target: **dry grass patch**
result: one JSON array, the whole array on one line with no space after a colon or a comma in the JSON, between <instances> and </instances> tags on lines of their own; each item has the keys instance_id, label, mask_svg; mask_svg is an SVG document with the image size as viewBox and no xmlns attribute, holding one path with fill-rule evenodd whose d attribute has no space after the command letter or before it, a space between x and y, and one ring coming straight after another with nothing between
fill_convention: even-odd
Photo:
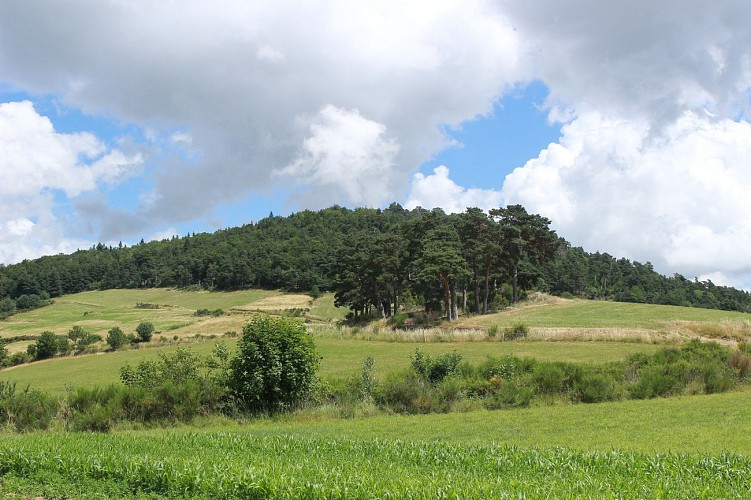
<instances>
[{"instance_id":1,"label":"dry grass patch","mask_svg":"<svg viewBox=\"0 0 751 500\"><path fill-rule=\"evenodd\" d=\"M554 328L537 327L529 329L527 339L533 341L597 341L620 342L666 343L684 340L681 336L676 334L643 329L609 328Z\"/></svg>"},{"instance_id":2,"label":"dry grass patch","mask_svg":"<svg viewBox=\"0 0 751 500\"><path fill-rule=\"evenodd\" d=\"M698 338L714 340L738 342L751 340L751 324L748 320L742 321L723 321L710 323L702 322L674 320L666 323L665 327L671 331L688 338Z\"/></svg>"},{"instance_id":3,"label":"dry grass patch","mask_svg":"<svg viewBox=\"0 0 751 500\"><path fill-rule=\"evenodd\" d=\"M269 297L244 305L233 307L232 310L245 311L262 311L266 312L273 311L283 311L297 309L311 309L313 299L309 295L301 294L286 294Z\"/></svg>"}]
</instances>

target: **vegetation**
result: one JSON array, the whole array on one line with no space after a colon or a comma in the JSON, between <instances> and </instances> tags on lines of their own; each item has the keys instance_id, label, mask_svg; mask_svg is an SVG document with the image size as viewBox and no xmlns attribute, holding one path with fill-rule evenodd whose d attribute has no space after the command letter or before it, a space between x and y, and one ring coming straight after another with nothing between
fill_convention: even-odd
<instances>
[{"instance_id":1,"label":"vegetation","mask_svg":"<svg viewBox=\"0 0 751 500\"><path fill-rule=\"evenodd\" d=\"M524 449L501 445L470 445L383 440L367 441L347 439L327 440L289 436L260 436L244 433L194 433L139 436L51 435L20 437L5 441L0 450L4 492L27 493L31 485L44 477L43 486L31 490L49 497L100 495L110 497L145 495L215 498L330 498L414 497L423 498L525 496L544 497L611 496L637 498L658 497L685 498L702 493L713 498L746 496L750 485L747 472L751 466L747 458L729 454L707 457L673 454L654 456L631 452L581 452L564 449Z\"/></svg>"},{"instance_id":2,"label":"vegetation","mask_svg":"<svg viewBox=\"0 0 751 500\"><path fill-rule=\"evenodd\" d=\"M313 341L300 322L285 318L274 318L266 315L254 317L244 328L242 337L238 342L237 354L230 363L227 383L240 410L256 413L272 413L292 409L310 396L319 362Z\"/></svg>"},{"instance_id":3,"label":"vegetation","mask_svg":"<svg viewBox=\"0 0 751 500\"><path fill-rule=\"evenodd\" d=\"M667 278L653 271L652 266L573 248L547 228L551 222L516 205L487 212L469 208L466 213L448 215L437 209L429 211L418 208L408 211L394 203L386 210L330 208L316 212L304 211L284 218L271 216L253 224L209 234L200 234L132 246L109 247L102 245L70 255L51 256L0 267L0 315L11 315L34 296L46 304L45 299L89 290L140 289L155 287L175 287L187 289L233 290L257 287L309 293L336 292L336 304L348 308L356 318L364 314L395 316L407 307L439 311L455 320L455 309L482 314L514 302L532 288L560 295L743 311L751 311L751 294L705 281L690 280L678 275ZM138 301L141 305L168 303L144 298ZM196 309L214 310L204 304Z\"/></svg>"}]
</instances>

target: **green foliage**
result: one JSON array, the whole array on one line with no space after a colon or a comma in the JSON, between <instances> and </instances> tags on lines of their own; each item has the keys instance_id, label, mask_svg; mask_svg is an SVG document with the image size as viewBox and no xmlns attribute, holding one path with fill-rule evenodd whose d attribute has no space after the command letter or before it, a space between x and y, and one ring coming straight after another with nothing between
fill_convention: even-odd
<instances>
[{"instance_id":1,"label":"green foliage","mask_svg":"<svg viewBox=\"0 0 751 500\"><path fill-rule=\"evenodd\" d=\"M155 328L152 322L145 321L141 321L136 328L137 341L142 342L149 342L154 334Z\"/></svg>"},{"instance_id":2,"label":"green foliage","mask_svg":"<svg viewBox=\"0 0 751 500\"><path fill-rule=\"evenodd\" d=\"M271 413L289 410L300 404L310 395L319 361L313 340L300 322L287 318L277 318L266 315L258 315L245 325L242 336L238 343L238 352L230 363L231 376L229 384L232 392L242 409L251 412L267 412Z\"/></svg>"},{"instance_id":3,"label":"green foliage","mask_svg":"<svg viewBox=\"0 0 751 500\"><path fill-rule=\"evenodd\" d=\"M0 448L0 462L3 468L3 490L23 498L47 491L46 498L142 497L153 498L493 498L497 497L530 498L554 497L675 498L744 498L748 496L747 470L751 469L751 460L741 454L651 453L613 450L584 452L562 447L540 448L493 444L468 444L444 442L440 440L407 442L399 439L360 439L264 434L224 432L95 435L82 433L63 435L52 433L16 437Z\"/></svg>"},{"instance_id":4,"label":"green foliage","mask_svg":"<svg viewBox=\"0 0 751 500\"><path fill-rule=\"evenodd\" d=\"M528 327L521 323L517 323L508 328L504 329L504 340L514 340L524 338L526 338L528 334Z\"/></svg>"},{"instance_id":5,"label":"green foliage","mask_svg":"<svg viewBox=\"0 0 751 500\"><path fill-rule=\"evenodd\" d=\"M18 432L47 429L51 424L58 407L57 401L40 391L27 389L20 391L16 391L16 383L0 382L0 421Z\"/></svg>"},{"instance_id":6,"label":"green foliage","mask_svg":"<svg viewBox=\"0 0 751 500\"><path fill-rule=\"evenodd\" d=\"M68 331L68 337L73 343L72 348L78 353L82 352L89 346L94 343L102 340L101 336L86 332L81 326L75 325Z\"/></svg>"},{"instance_id":7,"label":"green foliage","mask_svg":"<svg viewBox=\"0 0 751 500\"><path fill-rule=\"evenodd\" d=\"M112 327L108 332L107 336L106 341L112 351L118 350L125 346L128 342L128 338L124 333L119 327Z\"/></svg>"},{"instance_id":8,"label":"green foliage","mask_svg":"<svg viewBox=\"0 0 751 500\"><path fill-rule=\"evenodd\" d=\"M33 345L33 354L29 352L34 358L39 360L51 358L59 352L59 348L63 347L53 332L47 331L41 333L37 340Z\"/></svg>"},{"instance_id":9,"label":"green foliage","mask_svg":"<svg viewBox=\"0 0 751 500\"><path fill-rule=\"evenodd\" d=\"M204 308L203 309L199 309L193 314L200 317L209 316L218 317L224 315L225 313L223 309L219 308L211 310Z\"/></svg>"},{"instance_id":10,"label":"green foliage","mask_svg":"<svg viewBox=\"0 0 751 500\"><path fill-rule=\"evenodd\" d=\"M411 361L411 365L415 372L430 383L435 384L442 381L447 377L455 373L461 361L462 356L456 352L439 355L435 357L424 354L418 347Z\"/></svg>"}]
</instances>

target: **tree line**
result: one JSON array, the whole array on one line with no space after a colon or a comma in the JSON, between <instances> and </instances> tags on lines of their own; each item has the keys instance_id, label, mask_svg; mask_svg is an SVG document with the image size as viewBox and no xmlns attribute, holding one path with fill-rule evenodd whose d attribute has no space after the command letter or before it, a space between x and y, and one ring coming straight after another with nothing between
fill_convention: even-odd
<instances>
[{"instance_id":1,"label":"tree line","mask_svg":"<svg viewBox=\"0 0 751 500\"><path fill-rule=\"evenodd\" d=\"M54 298L60 295L100 289L166 287L230 290L255 287L315 293L334 291L337 305L348 307L355 317L372 315L393 316L406 306L442 311L446 318L456 318L459 309L475 313L484 313L513 302L532 288L558 295L652 303L751 311L751 294L705 281L661 276L649 265L573 248L550 229L550 221L515 204L486 212L473 207L460 214L446 214L440 209L406 209L395 203L384 209L351 209L335 206L315 212L303 211L284 217L271 215L257 222L212 233L202 233L134 245L99 245L67 255L48 256L0 267L0 304L12 313L19 298L24 305L30 297Z\"/></svg>"}]
</instances>

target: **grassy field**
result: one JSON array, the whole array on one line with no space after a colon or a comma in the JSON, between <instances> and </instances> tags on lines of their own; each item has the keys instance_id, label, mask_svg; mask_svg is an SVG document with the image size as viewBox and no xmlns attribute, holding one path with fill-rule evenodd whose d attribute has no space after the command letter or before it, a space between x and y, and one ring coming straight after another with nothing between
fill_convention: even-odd
<instances>
[{"instance_id":1,"label":"grassy field","mask_svg":"<svg viewBox=\"0 0 751 500\"><path fill-rule=\"evenodd\" d=\"M620 360L631 354L639 352L652 352L659 347L651 344L591 342L467 342L418 344L339 338L328 336L315 338L321 360L320 375L323 379L347 377L359 373L364 357L371 356L375 359L375 375L381 377L387 372L406 368L417 347L429 355L456 351L461 354L464 360L475 363L482 361L489 355L498 356L508 354L545 360L600 362ZM19 387L29 386L60 395L64 394L67 387L78 387L109 384L119 381L119 369L127 363L135 365L141 361L156 360L160 352L172 352L180 345L186 345L195 352L204 355L209 355L217 341L223 342L233 350L236 339L219 339L185 344L177 344L89 355L57 358L45 361L32 363L0 371L0 380L17 382Z\"/></svg>"},{"instance_id":2,"label":"grassy field","mask_svg":"<svg viewBox=\"0 0 751 500\"><path fill-rule=\"evenodd\" d=\"M0 339L27 335L36 336L46 330L64 336L72 326L79 325L89 332L104 336L111 327L118 326L126 333L133 332L140 321L151 321L159 334L168 338L198 335L219 335L232 330L239 332L250 314L259 311L278 313L295 309L312 314L319 321L335 321L343 318L345 311L334 307L332 294L325 294L315 301L306 295L290 294L266 290L250 290L233 292L183 291L171 289L141 289L135 290L114 290L87 292L55 298L53 305L18 314L0 322ZM207 316L198 317L194 314L199 309L215 310L220 308L228 314L217 317ZM147 308L137 306L145 304Z\"/></svg>"},{"instance_id":3,"label":"grassy field","mask_svg":"<svg viewBox=\"0 0 751 500\"><path fill-rule=\"evenodd\" d=\"M725 394L594 404L560 404L522 409L408 416L389 415L344 419L334 409L324 406L281 417L237 421L219 417L172 429L121 430L109 435L53 432L3 436L0 442L0 494L15 496L111 498L158 497L235 498L509 497L615 497L624 498L751 497L751 405L751 389L743 387ZM229 330L239 331L254 311L302 311L315 322L311 329L322 360L320 374L324 381L359 374L365 356L373 356L376 377L407 366L417 347L429 355L457 351L465 361L476 363L493 354L593 363L620 360L636 352L654 352L662 342L700 336L711 338L745 338L749 315L707 310L545 298L498 314L462 318L457 326L479 332L463 336L462 330L440 330L411 334L392 332L381 322L365 328L340 328L332 325L345 311L334 308L331 294L314 301L306 296L267 291L218 293L165 290L116 290L61 297L53 305L0 322L0 336L35 335L47 329L64 335L73 324L100 333L116 325L130 332L140 320L152 321L160 331L150 347L44 361L0 371L0 378L62 395L68 386L104 385L118 380L120 366L151 360L184 344L199 354L208 355L218 340L234 348L235 338L190 340L194 334L220 335ZM501 329L521 322L529 327L531 340L504 342L486 337L489 327ZM217 318L194 316L196 309L221 309L231 313ZM587 332L599 340L610 338L622 341L534 341L553 338L582 339ZM137 303L158 304L156 309L136 308ZM650 342L622 342L647 338Z\"/></svg>"},{"instance_id":4,"label":"grassy field","mask_svg":"<svg viewBox=\"0 0 751 500\"><path fill-rule=\"evenodd\" d=\"M751 420L751 392L746 390L727 394L599 404L544 407L507 411L482 411L447 415L389 416L346 420L303 414L274 419L255 420L240 426L225 420L224 426L202 426L201 432L191 428L122 431L111 435L44 433L5 437L0 444L0 493L105 498L157 495L205 498L382 498L579 497L637 498L743 498L751 494Z\"/></svg>"}]
</instances>

